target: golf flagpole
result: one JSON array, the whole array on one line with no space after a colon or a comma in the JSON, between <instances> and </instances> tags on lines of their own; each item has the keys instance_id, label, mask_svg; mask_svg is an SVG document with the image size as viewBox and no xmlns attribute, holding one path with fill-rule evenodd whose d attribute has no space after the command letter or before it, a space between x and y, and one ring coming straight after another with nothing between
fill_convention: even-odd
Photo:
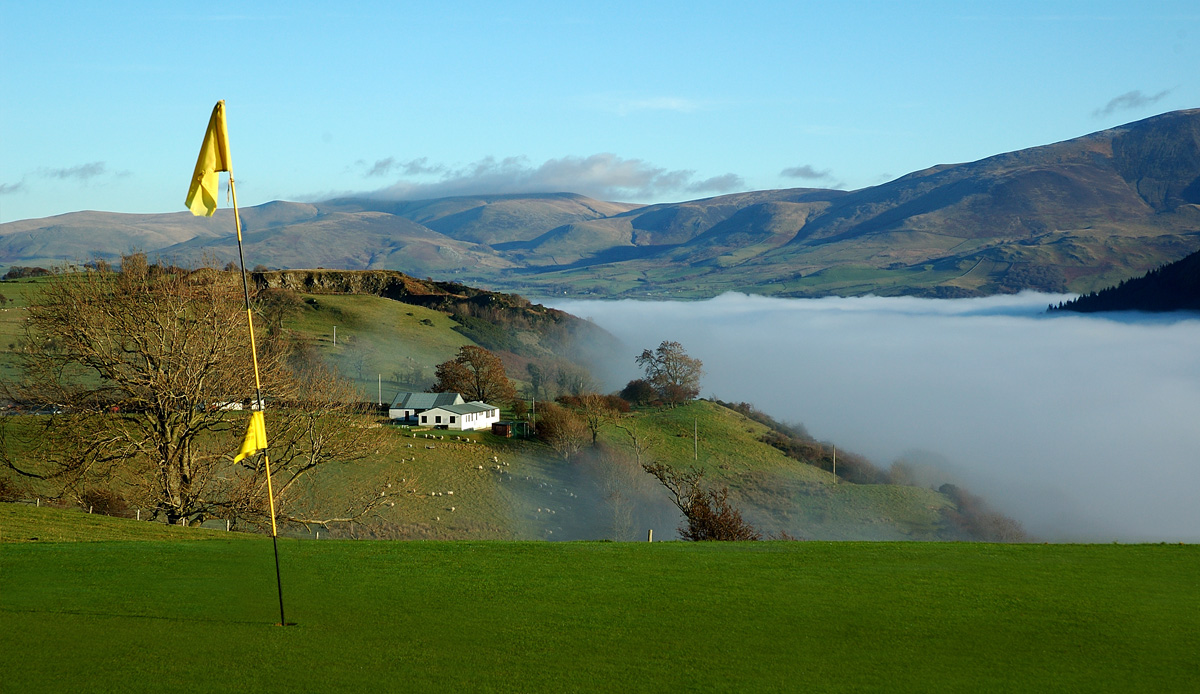
<instances>
[{"instance_id":1,"label":"golf flagpole","mask_svg":"<svg viewBox=\"0 0 1200 694\"><path fill-rule=\"evenodd\" d=\"M277 541L278 537L271 470L266 438L264 417L265 403L263 399L244 256L240 219L237 205L236 190L229 152L227 128L224 109L224 100L220 100L214 107L198 159L192 183L185 202L194 215L212 216L216 209L220 171L229 172L229 189L235 224L255 384L255 400L251 408L251 418L242 446L234 460L236 462L261 450L263 454L270 512L281 626L286 626Z\"/></svg>"}]
</instances>

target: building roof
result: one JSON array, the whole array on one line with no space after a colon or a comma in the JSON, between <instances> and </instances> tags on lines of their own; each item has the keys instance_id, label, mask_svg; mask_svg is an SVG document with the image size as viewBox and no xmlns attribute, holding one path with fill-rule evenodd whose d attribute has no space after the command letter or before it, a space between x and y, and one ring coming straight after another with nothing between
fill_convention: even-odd
<instances>
[{"instance_id":1,"label":"building roof","mask_svg":"<svg viewBox=\"0 0 1200 694\"><path fill-rule=\"evenodd\" d=\"M455 404L438 406L438 408L454 414L463 415L473 413L484 413L493 410L498 410L499 408L481 401L474 401L469 403Z\"/></svg>"},{"instance_id":2,"label":"building roof","mask_svg":"<svg viewBox=\"0 0 1200 694\"><path fill-rule=\"evenodd\" d=\"M423 410L450 405L460 404L464 401L459 393L424 393L402 392L397 394L391 405L391 409L408 409Z\"/></svg>"}]
</instances>

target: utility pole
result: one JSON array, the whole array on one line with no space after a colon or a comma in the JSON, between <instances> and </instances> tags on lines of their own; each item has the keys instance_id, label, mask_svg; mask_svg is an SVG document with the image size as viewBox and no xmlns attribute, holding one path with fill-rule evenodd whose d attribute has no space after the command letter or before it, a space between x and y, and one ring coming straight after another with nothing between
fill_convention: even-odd
<instances>
[{"instance_id":1,"label":"utility pole","mask_svg":"<svg viewBox=\"0 0 1200 694\"><path fill-rule=\"evenodd\" d=\"M694 461L698 461L698 419L694 417Z\"/></svg>"},{"instance_id":2,"label":"utility pole","mask_svg":"<svg viewBox=\"0 0 1200 694\"><path fill-rule=\"evenodd\" d=\"M381 374L378 374L378 405L382 408L382 378Z\"/></svg>"}]
</instances>

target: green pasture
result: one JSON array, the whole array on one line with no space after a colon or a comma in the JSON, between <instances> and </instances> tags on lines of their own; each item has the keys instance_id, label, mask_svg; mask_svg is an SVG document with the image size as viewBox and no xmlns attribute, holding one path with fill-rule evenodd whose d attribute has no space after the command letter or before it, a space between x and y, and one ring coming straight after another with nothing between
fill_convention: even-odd
<instances>
[{"instance_id":1,"label":"green pasture","mask_svg":"<svg viewBox=\"0 0 1200 694\"><path fill-rule=\"evenodd\" d=\"M288 627L274 626L279 619L270 540L237 538L203 542L163 540L0 544L0 666L6 691L119 691L123 692L538 691L1196 691L1200 684L1200 591L1196 591L1200 552L1196 546L1014 545L939 543L624 543L280 541L280 552Z\"/></svg>"},{"instance_id":2,"label":"green pasture","mask_svg":"<svg viewBox=\"0 0 1200 694\"><path fill-rule=\"evenodd\" d=\"M0 306L0 379L12 380L18 376L15 362L18 344L23 335L26 311L33 294L46 282L48 278L27 278L25 279L0 281L0 293L6 300Z\"/></svg>"},{"instance_id":3,"label":"green pasture","mask_svg":"<svg viewBox=\"0 0 1200 694\"><path fill-rule=\"evenodd\" d=\"M339 524L321 531L326 536L429 540L636 539L652 528L658 538L672 537L683 519L668 503L666 492L631 459L625 434L611 425L601 431L601 453L592 456L590 447L570 462L536 439L502 438L486 432L412 431L399 427L387 428L393 445L352 463L328 465L308 478L296 491L327 517L361 505L364 498L386 493L389 501L355 525ZM843 482L824 470L791 458L759 440L768 428L734 411L706 401L696 401L677 408L639 410L625 424L636 423L643 437L654 443L645 458L706 469L709 482L727 486L746 519L766 534L785 532L800 538L879 540L937 539L949 499L933 489L890 485L862 485ZM7 417L12 455L22 460L26 435L41 417ZM10 480L21 485L24 499L55 495L54 484L35 484L8 474ZM238 444L242 428L235 424L224 435L231 453ZM301 526L286 527L285 534L307 534ZM149 501L130 498L131 509ZM694 447L693 432L698 431L698 447Z\"/></svg>"},{"instance_id":4,"label":"green pasture","mask_svg":"<svg viewBox=\"0 0 1200 694\"><path fill-rule=\"evenodd\" d=\"M384 403L389 403L400 388L423 389L434 382L434 366L455 356L460 346L473 342L453 329L457 324L445 313L380 297L366 295L302 294L306 307L286 323L287 327L308 343L326 360L337 367L341 375L354 381L372 401L378 394L378 378L382 374ZM338 340L334 343L334 326Z\"/></svg>"}]
</instances>

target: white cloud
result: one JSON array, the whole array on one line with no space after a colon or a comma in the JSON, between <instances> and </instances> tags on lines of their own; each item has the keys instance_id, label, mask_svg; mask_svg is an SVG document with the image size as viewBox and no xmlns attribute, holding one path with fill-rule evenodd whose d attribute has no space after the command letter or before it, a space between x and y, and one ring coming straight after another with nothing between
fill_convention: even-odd
<instances>
[{"instance_id":1,"label":"white cloud","mask_svg":"<svg viewBox=\"0 0 1200 694\"><path fill-rule=\"evenodd\" d=\"M649 96L634 96L608 93L587 96L582 100L587 107L624 116L636 113L661 111L677 113L691 113L702 110L708 106L707 102L671 95Z\"/></svg>"},{"instance_id":2,"label":"white cloud","mask_svg":"<svg viewBox=\"0 0 1200 694\"><path fill-rule=\"evenodd\" d=\"M609 152L585 156L566 156L535 165L523 157L494 158L488 157L455 169L430 163L424 158L402 163L389 159L381 160L370 167L369 172L402 169L407 176L436 174L440 177L434 181L404 180L369 194L373 197L396 199L423 199L459 195L570 192L608 200L655 200L667 195L682 193L724 193L744 187L741 176L730 173L697 180L694 170L668 170L640 159L625 159Z\"/></svg>"},{"instance_id":3,"label":"white cloud","mask_svg":"<svg viewBox=\"0 0 1200 694\"><path fill-rule=\"evenodd\" d=\"M0 195L4 195L13 194L25 191L26 187L24 179L12 184L0 184Z\"/></svg>"},{"instance_id":4,"label":"white cloud","mask_svg":"<svg viewBox=\"0 0 1200 694\"><path fill-rule=\"evenodd\" d=\"M823 170L818 170L810 164L786 168L781 171L780 175L785 177L812 180L830 179L831 175L831 170L827 169Z\"/></svg>"},{"instance_id":5,"label":"white cloud","mask_svg":"<svg viewBox=\"0 0 1200 694\"><path fill-rule=\"evenodd\" d=\"M1093 117L1102 117L1110 115L1117 111L1130 110L1152 105L1169 95L1173 90L1162 90L1156 94L1150 95L1143 94L1140 90L1131 91L1120 95L1110 100L1103 108L1099 108L1093 111Z\"/></svg>"},{"instance_id":6,"label":"white cloud","mask_svg":"<svg viewBox=\"0 0 1200 694\"><path fill-rule=\"evenodd\" d=\"M105 162L98 161L65 168L38 169L38 173L44 177L66 180L77 180L85 183L92 179L108 173Z\"/></svg>"}]
</instances>

